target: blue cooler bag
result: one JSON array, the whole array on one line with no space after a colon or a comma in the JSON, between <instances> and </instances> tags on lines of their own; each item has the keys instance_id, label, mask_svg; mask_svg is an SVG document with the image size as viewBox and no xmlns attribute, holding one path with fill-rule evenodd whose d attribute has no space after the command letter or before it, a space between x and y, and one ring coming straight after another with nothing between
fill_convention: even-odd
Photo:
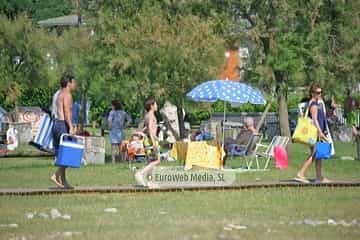
<instances>
[{"instance_id":1,"label":"blue cooler bag","mask_svg":"<svg viewBox=\"0 0 360 240\"><path fill-rule=\"evenodd\" d=\"M60 139L59 149L57 158L55 164L57 166L66 167L79 168L81 164L82 156L83 158L84 146L84 137L76 136L65 134L63 134ZM65 140L64 141L64 137L69 137Z\"/></svg>"},{"instance_id":2,"label":"blue cooler bag","mask_svg":"<svg viewBox=\"0 0 360 240\"><path fill-rule=\"evenodd\" d=\"M317 142L315 146L316 150L315 151L315 159L330 159L331 155L331 144L327 142Z\"/></svg>"}]
</instances>

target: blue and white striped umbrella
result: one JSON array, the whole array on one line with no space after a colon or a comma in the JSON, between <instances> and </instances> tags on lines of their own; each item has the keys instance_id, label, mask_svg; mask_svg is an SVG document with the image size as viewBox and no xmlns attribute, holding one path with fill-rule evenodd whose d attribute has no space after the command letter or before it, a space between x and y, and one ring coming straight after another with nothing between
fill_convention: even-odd
<instances>
[{"instance_id":1,"label":"blue and white striped umbrella","mask_svg":"<svg viewBox=\"0 0 360 240\"><path fill-rule=\"evenodd\" d=\"M236 82L227 80L212 80L203 83L199 85L192 90L186 95L189 99L194 101L209 102L214 102L220 100L233 103L238 103L242 104L244 103L261 104L265 104L266 101L261 93L257 90L243 83Z\"/></svg>"}]
</instances>

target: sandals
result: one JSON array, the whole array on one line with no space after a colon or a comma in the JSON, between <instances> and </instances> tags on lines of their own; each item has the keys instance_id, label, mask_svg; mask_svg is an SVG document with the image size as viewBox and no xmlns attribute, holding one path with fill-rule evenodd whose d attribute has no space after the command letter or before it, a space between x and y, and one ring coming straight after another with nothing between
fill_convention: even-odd
<instances>
[{"instance_id":1,"label":"sandals","mask_svg":"<svg viewBox=\"0 0 360 240\"><path fill-rule=\"evenodd\" d=\"M63 188L64 188L64 186L58 179L56 175L57 174L53 174L50 178L50 180L58 186L58 187Z\"/></svg>"},{"instance_id":2,"label":"sandals","mask_svg":"<svg viewBox=\"0 0 360 240\"><path fill-rule=\"evenodd\" d=\"M304 176L296 175L297 176L293 179L296 181L302 183L310 183L310 181L306 178Z\"/></svg>"},{"instance_id":3,"label":"sandals","mask_svg":"<svg viewBox=\"0 0 360 240\"><path fill-rule=\"evenodd\" d=\"M57 174L53 174L50 178L51 181L56 184L59 188L66 189L74 189L74 187L70 185L65 181L65 183L61 183L60 179L57 179L59 178L55 175Z\"/></svg>"},{"instance_id":4,"label":"sandals","mask_svg":"<svg viewBox=\"0 0 360 240\"><path fill-rule=\"evenodd\" d=\"M326 178L321 178L323 179L315 179L314 183L317 184L331 183L332 181Z\"/></svg>"}]
</instances>

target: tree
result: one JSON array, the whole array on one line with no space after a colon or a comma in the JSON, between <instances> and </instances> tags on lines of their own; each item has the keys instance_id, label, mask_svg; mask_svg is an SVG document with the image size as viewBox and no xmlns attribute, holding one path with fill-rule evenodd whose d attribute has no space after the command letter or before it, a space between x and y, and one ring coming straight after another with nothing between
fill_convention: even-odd
<instances>
[{"instance_id":1,"label":"tree","mask_svg":"<svg viewBox=\"0 0 360 240\"><path fill-rule=\"evenodd\" d=\"M35 0L37 1L33 1L33 6L31 14L32 19L37 22L37 21L41 20L63 16L71 14L74 9L73 5L71 0Z\"/></svg>"},{"instance_id":2,"label":"tree","mask_svg":"<svg viewBox=\"0 0 360 240\"><path fill-rule=\"evenodd\" d=\"M111 13L105 8L99 19L102 24L99 31L101 43L105 50L104 61L110 68L105 78L110 96L118 95L126 105L135 105L140 107L145 98L152 96L160 100L169 99L176 104L179 110L179 114L181 133L185 132L181 110L184 106L185 94L202 81L216 78L224 51L222 39L213 33L213 24L210 20L205 21L194 15L181 15L169 16L167 12L163 12L159 6L151 3L151 5L143 5L135 15L130 15L131 11L122 13L124 16Z\"/></svg>"},{"instance_id":3,"label":"tree","mask_svg":"<svg viewBox=\"0 0 360 240\"><path fill-rule=\"evenodd\" d=\"M231 0L226 2L230 10L234 14L233 23L239 27L231 29L235 36L239 36L238 40L242 45L241 40L248 39L256 47L252 48L252 61L246 69L246 80L255 82L265 89L274 89L279 102L280 129L282 135L290 136L287 106L289 87L307 86L310 82L315 81L326 83L325 88L333 91L345 85L350 79L354 80L359 76L358 63L358 45L359 31L349 30L359 24L359 16L357 12L360 4L356 1L287 1L283 0L273 1L261 1L255 0L239 1ZM237 35L241 28L245 30L243 34ZM221 12L225 9L217 7Z\"/></svg>"},{"instance_id":4,"label":"tree","mask_svg":"<svg viewBox=\"0 0 360 240\"><path fill-rule=\"evenodd\" d=\"M34 26L28 18L22 15L17 17L14 21L8 19L2 15L0 15L0 69L0 94L5 95L5 101L7 105L17 105L17 101L23 90L27 88L38 86L46 87L50 85L49 73L51 70L46 57L49 50L49 43L53 40L52 35Z\"/></svg>"},{"instance_id":5,"label":"tree","mask_svg":"<svg viewBox=\"0 0 360 240\"><path fill-rule=\"evenodd\" d=\"M324 53L326 70L329 74L325 75L327 89L334 95L339 94L344 95L344 91L338 91L345 87L352 88L355 83L359 81L360 69L360 44L358 40L360 36L360 31L358 27L360 23L360 17L358 13L360 8L360 1L348 0L346 1L326 1L324 5L320 8L318 19L328 22L329 26L329 32Z\"/></svg>"},{"instance_id":6,"label":"tree","mask_svg":"<svg viewBox=\"0 0 360 240\"><path fill-rule=\"evenodd\" d=\"M17 15L31 12L33 8L33 4L32 0L14 0L10 1L6 0L0 0L0 13L5 15L8 18L12 20L14 20L15 19Z\"/></svg>"},{"instance_id":7,"label":"tree","mask_svg":"<svg viewBox=\"0 0 360 240\"><path fill-rule=\"evenodd\" d=\"M0 13L6 15L9 19L14 20L16 19L16 16L23 14L30 16L33 21L35 22L49 18L52 18L61 16L68 15L72 12L73 8L71 0L10 0L12 1L4 0L0 0Z\"/></svg>"},{"instance_id":8,"label":"tree","mask_svg":"<svg viewBox=\"0 0 360 240\"><path fill-rule=\"evenodd\" d=\"M64 31L61 36L58 36L55 43L57 44L53 46L53 52L56 57L58 66L56 70L58 76L61 76L65 72L73 74L75 78L78 87L75 96L75 100L83 104L80 110L80 114L79 119L81 129L84 127L83 122L85 114L84 108L89 96L90 89L97 85L96 82L102 80L98 77L103 73L99 72L100 68L97 66L99 62L96 58L96 44L95 38L91 31L91 28L84 26L73 28ZM105 96L103 92L99 97Z\"/></svg>"}]
</instances>

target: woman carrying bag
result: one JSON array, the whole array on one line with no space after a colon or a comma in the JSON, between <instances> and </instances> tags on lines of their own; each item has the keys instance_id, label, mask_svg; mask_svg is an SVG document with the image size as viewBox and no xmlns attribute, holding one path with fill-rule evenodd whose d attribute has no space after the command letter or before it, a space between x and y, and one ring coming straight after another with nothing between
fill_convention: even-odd
<instances>
[{"instance_id":1,"label":"woman carrying bag","mask_svg":"<svg viewBox=\"0 0 360 240\"><path fill-rule=\"evenodd\" d=\"M321 97L322 95L322 89L319 83L313 83L310 88L309 92L311 99L309 103L309 117L313 120L313 124L314 124L317 130L317 142L324 141L322 140L328 141L327 135L329 134L328 129L326 118L325 110L325 106L323 101ZM305 173L307 169L315 159L316 178L314 183L329 183L330 181L322 176L322 159L316 159L315 155L316 153L316 144L310 147L310 156L306 159L301 168L294 179L297 181L304 183L309 183L309 180L305 177Z\"/></svg>"}]
</instances>

